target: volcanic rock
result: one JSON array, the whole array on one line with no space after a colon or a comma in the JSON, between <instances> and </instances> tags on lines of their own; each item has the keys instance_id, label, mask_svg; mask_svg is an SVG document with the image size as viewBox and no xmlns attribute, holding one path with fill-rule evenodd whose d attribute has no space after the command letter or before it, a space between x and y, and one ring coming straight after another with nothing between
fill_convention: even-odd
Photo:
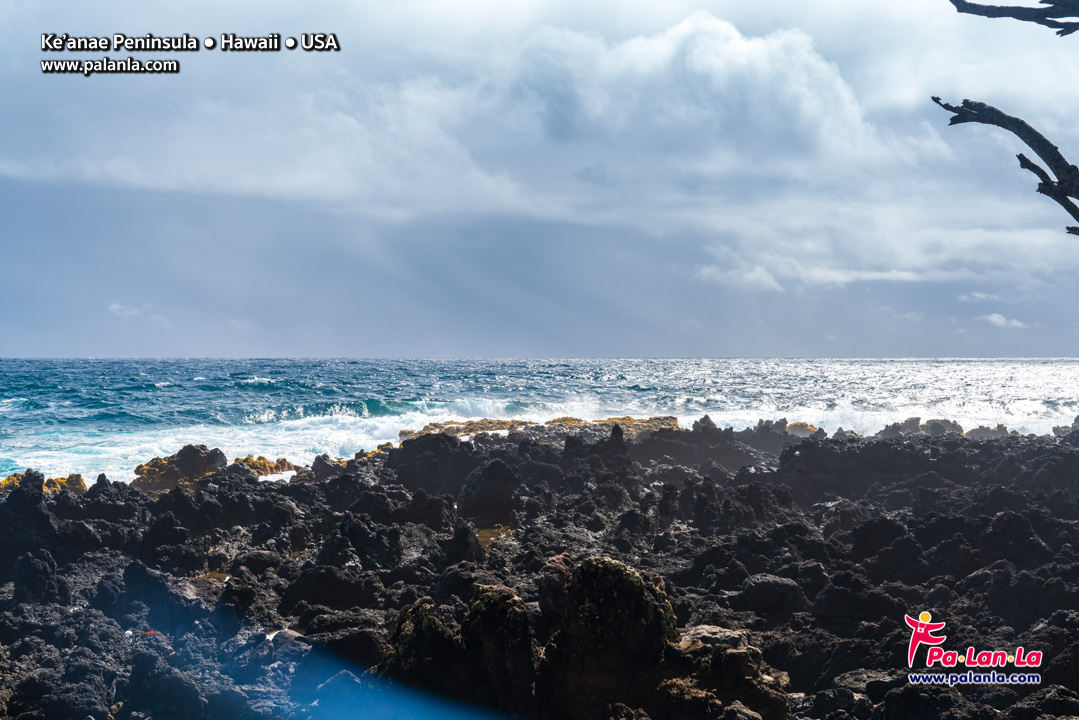
<instances>
[{"instance_id":1,"label":"volcanic rock","mask_svg":"<svg viewBox=\"0 0 1079 720\"><path fill-rule=\"evenodd\" d=\"M136 479L132 482L132 486L148 492L158 492L170 490L181 485L186 485L215 470L226 466L227 462L225 455L218 449L209 450L205 445L186 445L174 455L163 458L156 458L135 468Z\"/></svg>"},{"instance_id":2,"label":"volcanic rock","mask_svg":"<svg viewBox=\"0 0 1079 720\"><path fill-rule=\"evenodd\" d=\"M497 524L508 524L513 519L514 501L514 492L521 483L521 478L507 463L500 459L495 459L476 469L466 479L458 499L458 512L464 517L471 520L481 527L492 527Z\"/></svg>"},{"instance_id":3,"label":"volcanic rock","mask_svg":"<svg viewBox=\"0 0 1079 720\"><path fill-rule=\"evenodd\" d=\"M144 464L137 484L97 480L82 496L29 469L0 488L0 717L138 720L148 718L309 718L381 699L387 678L504 713L537 718L806 718L1041 718L1079 713L1079 432L1056 437L959 435L948 422L902 422L885 437L799 438L783 419L732 432L703 417L688 431L668 422L624 434L622 419L606 424L527 425L506 436L480 433L470 443L445 435L423 435L343 464L323 457L292 483L260 480L247 458L227 466L221 454L196 445ZM907 673L924 668L925 648L908 668L910 630L903 618L924 611L946 623L947 648L1024 649L1043 653L1041 685L935 687L908 683Z\"/></svg>"}]
</instances>

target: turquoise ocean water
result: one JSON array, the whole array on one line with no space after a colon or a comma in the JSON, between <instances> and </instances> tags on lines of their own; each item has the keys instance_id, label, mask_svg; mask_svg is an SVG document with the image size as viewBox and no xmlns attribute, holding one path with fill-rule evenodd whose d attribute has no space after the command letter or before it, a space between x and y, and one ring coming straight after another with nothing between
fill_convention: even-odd
<instances>
[{"instance_id":1,"label":"turquoise ocean water","mask_svg":"<svg viewBox=\"0 0 1079 720\"><path fill-rule=\"evenodd\" d=\"M482 417L542 421L569 415L591 420L615 416L675 415L686 425L707 413L719 424L743 428L762 418L806 421L832 432L839 427L870 435L888 423L911 417L954 419L966 428L1003 423L1021 432L1050 433L1054 425L1069 425L1079 412L1079 360L606 359L464 360L199 360L98 360L4 359L0 361L0 477L32 466L52 477L78 471L90 480L103 471L112 479L130 480L137 463L176 452L185 443L201 443L220 448L231 458L252 453L307 463L318 453L347 456L397 438L402 429L418 429L428 422Z\"/></svg>"}]
</instances>

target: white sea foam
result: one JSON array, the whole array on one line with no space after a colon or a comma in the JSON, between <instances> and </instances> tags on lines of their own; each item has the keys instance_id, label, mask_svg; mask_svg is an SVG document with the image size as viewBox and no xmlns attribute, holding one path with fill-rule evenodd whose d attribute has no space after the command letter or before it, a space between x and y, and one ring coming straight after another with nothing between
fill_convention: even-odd
<instances>
[{"instance_id":1,"label":"white sea foam","mask_svg":"<svg viewBox=\"0 0 1079 720\"><path fill-rule=\"evenodd\" d=\"M291 400L287 383L279 383L273 393L244 393L239 416L210 402L200 421L179 428L161 424L100 427L75 422L36 424L12 433L0 423L0 473L32 466L52 477L79 471L90 481L101 471L116 480L132 480L135 466L154 457L170 455L189 442L221 448L229 459L254 454L306 464L320 453L343 458L388 441L398 442L401 429L418 430L428 423L488 417L542 422L565 415L591 420L617 416L675 415L685 428L707 413L720 426L751 427L761 418L808 422L832 433L840 427L867 435L909 417L954 419L965 428L1002 423L1022 433L1050 434L1055 425L1069 425L1079 412L1079 363L1072 361L974 361L878 361L690 360L686 361L558 361L533 377L528 363L506 363L507 369L477 383L466 364L436 371L459 374L440 384L435 372L393 395L333 392ZM17 396L0 400L0 418L5 420L28 400ZM271 388L275 381L248 370L244 380L227 382ZM69 407L70 400L53 397L50 407ZM463 391L458 377L468 377L469 388ZM377 405L360 398L383 397ZM326 387L341 386L337 378Z\"/></svg>"},{"instance_id":2,"label":"white sea foam","mask_svg":"<svg viewBox=\"0 0 1079 720\"><path fill-rule=\"evenodd\" d=\"M136 466L153 458L172 454L185 444L194 443L220 448L230 460L252 454L274 459L284 457L297 464L309 464L316 455L326 453L333 457L351 457L360 450L371 450L385 442L399 442L402 429L419 429L432 422L485 417L511 420L503 402L462 402L445 409L379 417L359 417L354 415L334 414L281 421L230 426L194 425L183 428L138 430L124 433L80 432L36 436L5 450L5 454L17 456L21 465L35 468L53 477L79 471L90 481L103 471L112 480L132 480ZM566 415L595 419L606 414L587 411L593 404L576 402L561 406L553 406L537 416L516 418L540 422Z\"/></svg>"},{"instance_id":3,"label":"white sea foam","mask_svg":"<svg viewBox=\"0 0 1079 720\"><path fill-rule=\"evenodd\" d=\"M180 429L134 431L126 433L81 433L60 435L51 440L40 436L17 454L21 463L55 477L78 471L91 480L103 471L113 480L133 480L135 466L152 458L172 454L185 444L198 443L220 448L230 460L250 454L273 458L284 457L297 464L309 464L316 455L326 453L333 457L351 457L360 449L370 450L387 441L398 442L401 429L418 429L431 422L484 417L510 419L506 413L474 407L471 416L459 412L419 413L373 418L339 415L331 415L240 426L195 425ZM787 417L788 421L805 421L833 432L840 427L870 435L889 423L909 417L951 417L967 428L1000 423L1000 415L951 413L908 403L894 410L856 411L849 402L830 410L809 406L772 407L770 411L708 412L717 425L739 429L755 425L759 418ZM567 415L590 420L625 414L644 416L654 413L605 408L589 400L548 407L544 412L522 419L540 422ZM682 427L690 427L703 413L676 414ZM1029 424L1012 424L1019 432L1048 431L1048 427L1031 428Z\"/></svg>"},{"instance_id":4,"label":"white sea foam","mask_svg":"<svg viewBox=\"0 0 1079 720\"><path fill-rule=\"evenodd\" d=\"M261 481L266 482L284 481L285 482L289 481L296 473L295 471L287 471L283 473L276 473L264 476L260 478Z\"/></svg>"}]
</instances>

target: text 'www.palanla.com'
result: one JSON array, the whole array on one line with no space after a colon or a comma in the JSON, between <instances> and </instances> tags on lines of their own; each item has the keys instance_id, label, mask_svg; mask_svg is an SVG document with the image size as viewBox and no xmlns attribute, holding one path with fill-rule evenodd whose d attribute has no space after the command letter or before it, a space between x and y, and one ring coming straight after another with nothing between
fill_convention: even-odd
<instances>
[{"instance_id":1,"label":"text 'www.palanla.com'","mask_svg":"<svg viewBox=\"0 0 1079 720\"><path fill-rule=\"evenodd\" d=\"M180 62L175 60L153 60L141 61L132 57L121 60L111 59L107 57L97 60L40 60L42 73L75 74L81 74L88 77L93 74L172 74L180 72Z\"/></svg>"},{"instance_id":2,"label":"text 'www.palanla.com'","mask_svg":"<svg viewBox=\"0 0 1079 720\"><path fill-rule=\"evenodd\" d=\"M970 671L962 673L912 673L908 675L908 679L911 684L945 684L952 686L959 684L1041 684L1041 674L1008 674L993 672L979 673Z\"/></svg>"}]
</instances>

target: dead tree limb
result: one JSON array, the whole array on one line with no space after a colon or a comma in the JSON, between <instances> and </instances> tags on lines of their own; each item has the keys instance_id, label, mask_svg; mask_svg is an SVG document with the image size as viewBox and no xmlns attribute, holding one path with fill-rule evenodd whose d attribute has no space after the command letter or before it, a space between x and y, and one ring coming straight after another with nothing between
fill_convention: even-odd
<instances>
[{"instance_id":1,"label":"dead tree limb","mask_svg":"<svg viewBox=\"0 0 1079 720\"><path fill-rule=\"evenodd\" d=\"M1040 180L1036 191L1051 198L1063 207L1075 220L1079 222L1079 207L1072 199L1079 199L1079 167L1068 162L1053 143L1023 120L1006 114L994 107L978 101L964 100L960 106L951 105L934 96L931 100L953 114L949 125L973 122L997 126L1014 134L1036 153L1054 175L1055 181L1048 172L1021 153L1017 157L1021 168L1031 171ZM1079 227L1067 227L1069 233L1079 235Z\"/></svg>"},{"instance_id":2,"label":"dead tree limb","mask_svg":"<svg viewBox=\"0 0 1079 720\"><path fill-rule=\"evenodd\" d=\"M992 18L1006 17L1039 24L1055 29L1060 37L1079 31L1079 22L1064 22L1059 19L1079 17L1079 0L1039 0L1040 4L1048 6L1044 8L1037 8L1010 6L983 5L962 0L950 0L958 12Z\"/></svg>"}]
</instances>

